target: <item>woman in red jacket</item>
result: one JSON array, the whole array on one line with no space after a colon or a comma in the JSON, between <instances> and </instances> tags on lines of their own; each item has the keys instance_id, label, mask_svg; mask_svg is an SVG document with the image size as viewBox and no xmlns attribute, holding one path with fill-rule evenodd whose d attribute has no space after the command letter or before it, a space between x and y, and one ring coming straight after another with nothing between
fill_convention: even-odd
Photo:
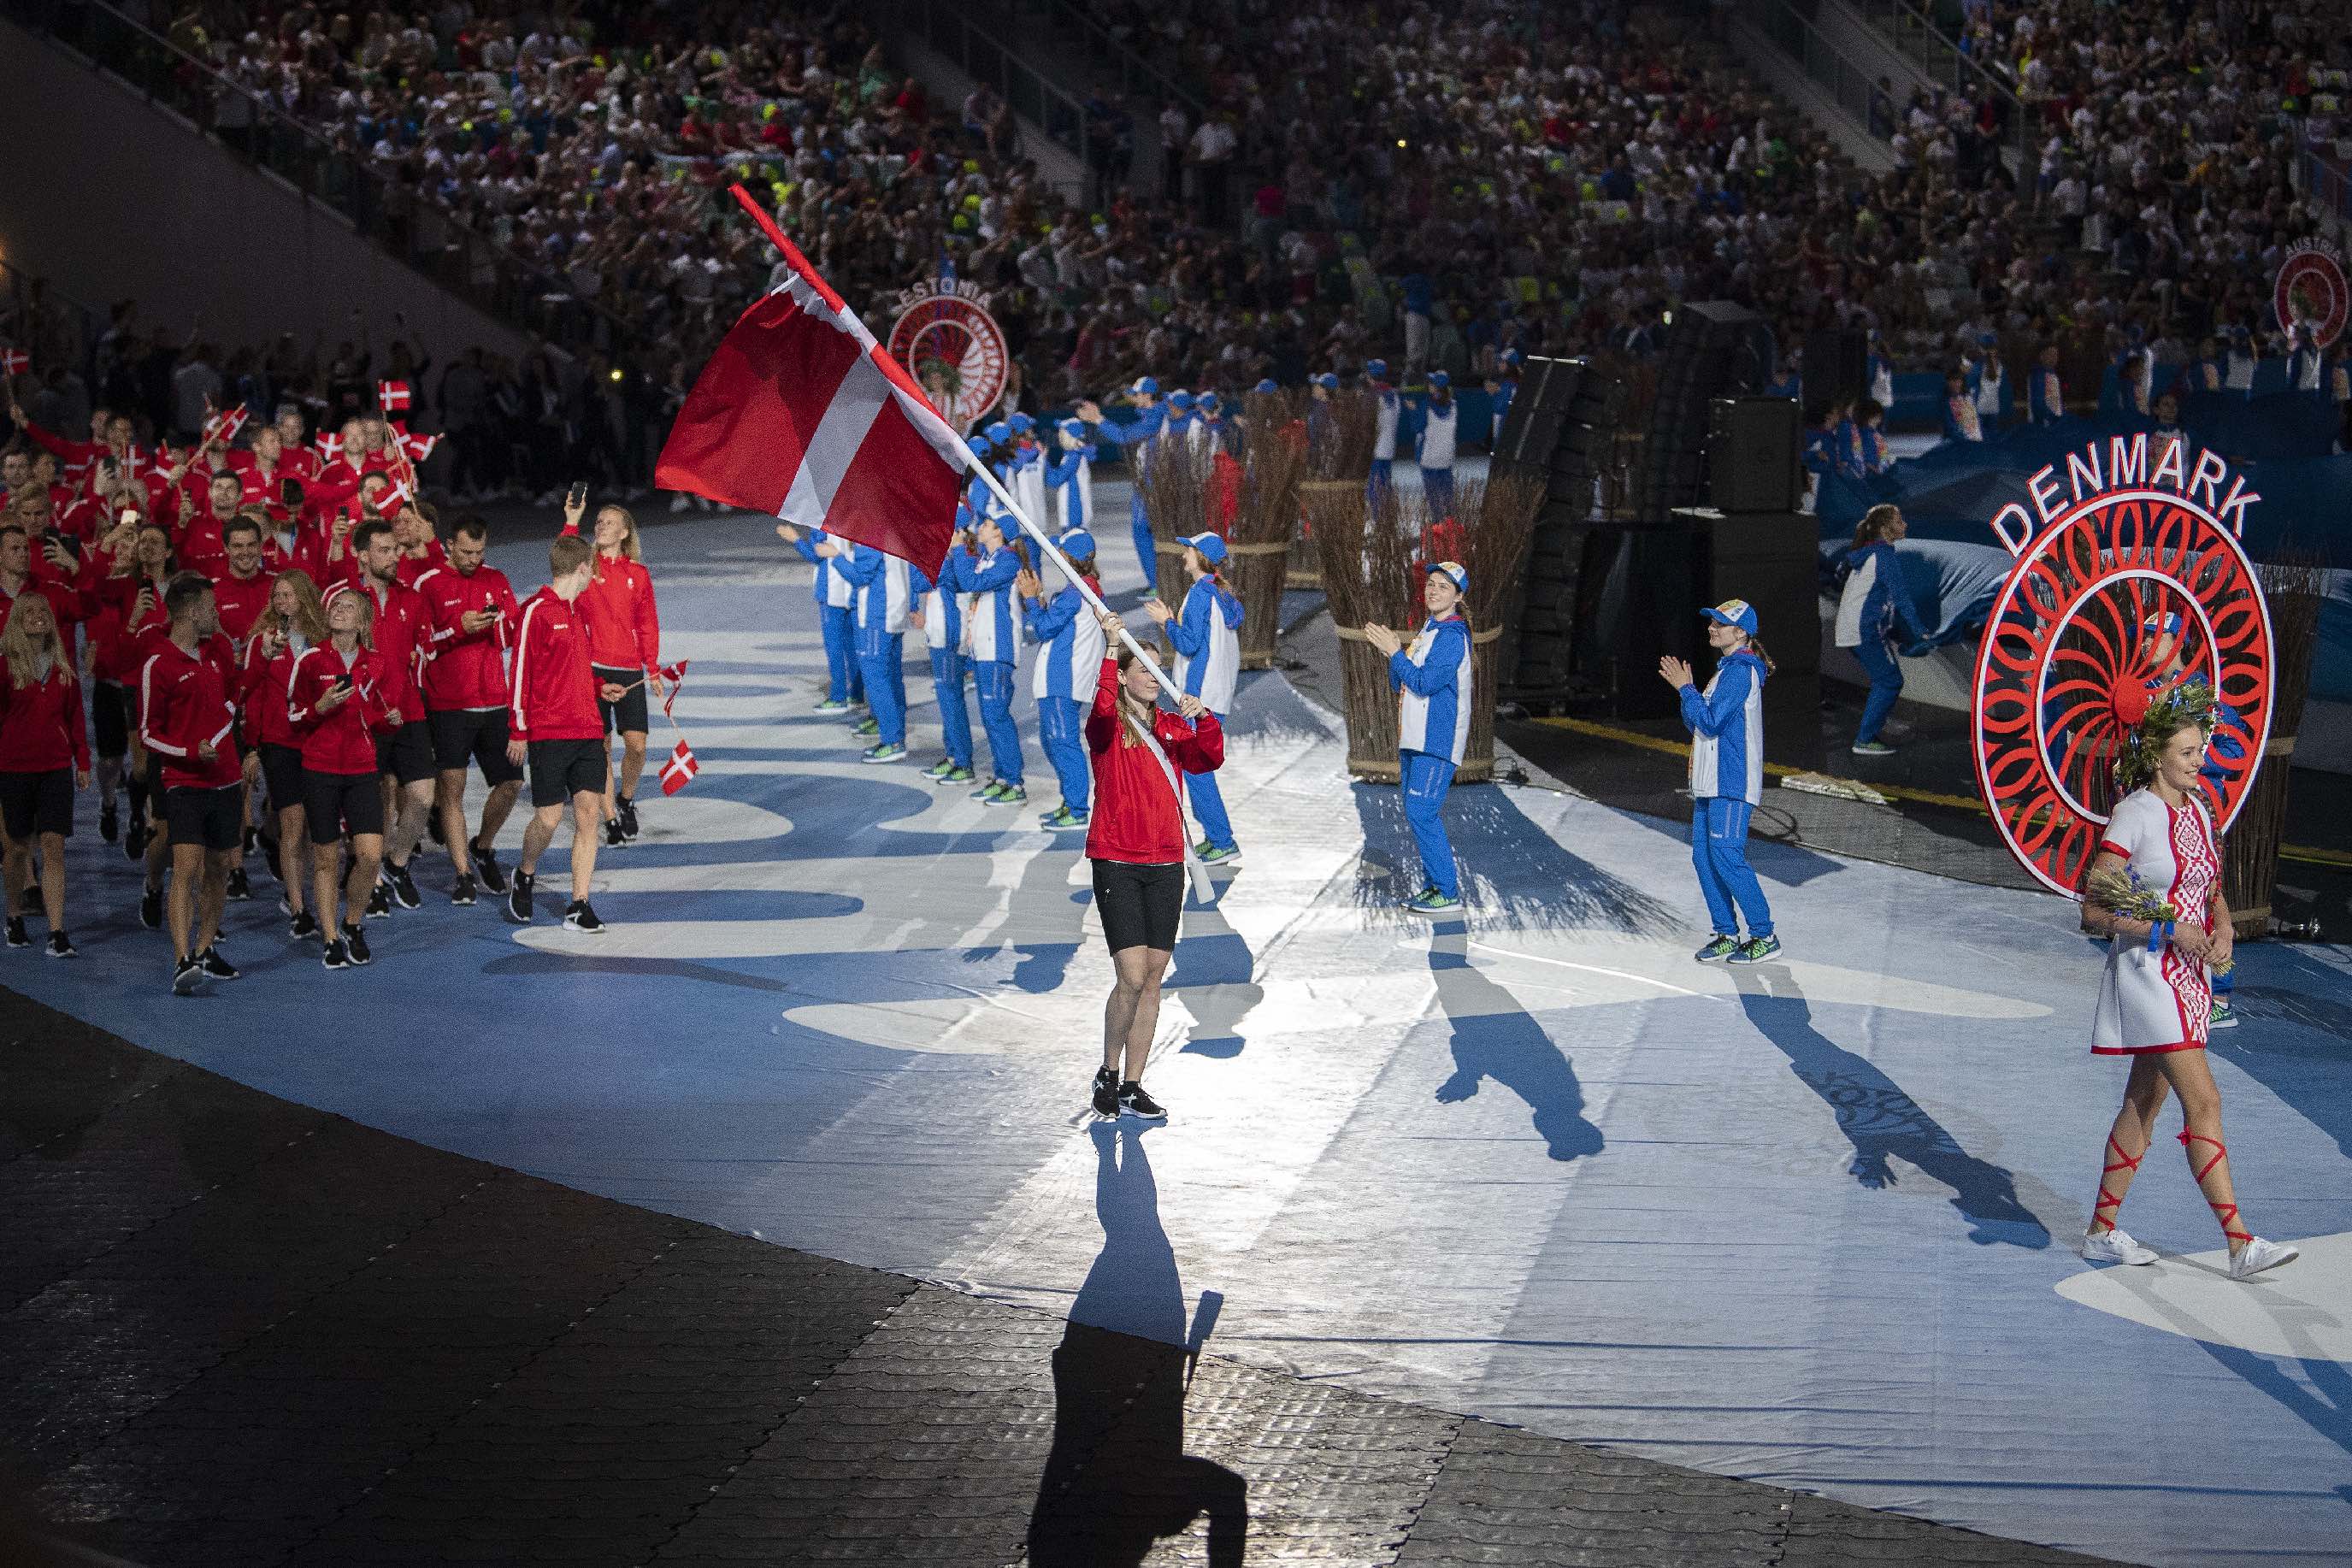
<instances>
[{"instance_id":1,"label":"woman in red jacket","mask_svg":"<svg viewBox=\"0 0 2352 1568\"><path fill-rule=\"evenodd\" d=\"M1217 720L1196 697L1183 697L1175 714L1157 709L1160 681L1156 667L1119 641L1121 622L1106 613L1097 618L1117 657L1106 658L1085 731L1094 773L1095 796L1086 849L1091 862L1095 900L1118 976L1106 1009L1104 1063L1094 1081L1093 1108L1106 1119L1126 1113L1163 1121L1167 1112L1144 1091L1139 1081L1155 1032L1162 982L1176 939L1185 881L1185 827L1180 775L1213 772L1223 761L1223 734ZM1153 737L1178 775L1172 778L1145 738Z\"/></svg>"},{"instance_id":2,"label":"woman in red jacket","mask_svg":"<svg viewBox=\"0 0 2352 1568\"><path fill-rule=\"evenodd\" d=\"M374 605L365 593L338 594L325 612L329 640L297 656L289 678L289 724L301 749L306 821L313 855L314 914L328 939L322 958L329 970L364 964L373 959L359 918L377 877L383 847L384 805L377 776L376 734L398 727L398 711L388 699L396 692L400 675L371 647ZM352 867L341 891L343 919L338 922L336 845L349 833Z\"/></svg>"},{"instance_id":3,"label":"woman in red jacket","mask_svg":"<svg viewBox=\"0 0 2352 1568\"><path fill-rule=\"evenodd\" d=\"M637 524L625 508L608 504L597 510L593 530L593 577L578 604L587 624L592 667L600 689L618 686L621 697L598 702L607 734L618 731L625 747L616 791L608 754L603 808L608 847L635 841L640 833L634 801L645 766L649 726L648 694L660 695L658 614L649 572L643 564ZM584 486L567 498L564 534L578 534L585 509Z\"/></svg>"},{"instance_id":4,"label":"woman in red jacket","mask_svg":"<svg viewBox=\"0 0 2352 1568\"><path fill-rule=\"evenodd\" d=\"M278 829L276 867L289 912L289 934L298 941L319 933L321 926L306 907L314 856L306 836L306 785L299 739L292 730L288 701L295 662L307 651L329 641L325 615L316 584L307 572L298 568L281 572L271 585L268 605L246 643L240 692L246 747L257 756L270 809Z\"/></svg>"},{"instance_id":5,"label":"woman in red jacket","mask_svg":"<svg viewBox=\"0 0 2352 1568\"><path fill-rule=\"evenodd\" d=\"M74 790L89 786L91 761L85 731L79 685L47 596L31 591L16 598L0 644L0 822L5 828L5 868L7 946L30 946L21 905L32 876L31 857L36 838L41 853L39 885L49 932L48 955L62 958L77 956L64 925L64 839L71 835Z\"/></svg>"}]
</instances>

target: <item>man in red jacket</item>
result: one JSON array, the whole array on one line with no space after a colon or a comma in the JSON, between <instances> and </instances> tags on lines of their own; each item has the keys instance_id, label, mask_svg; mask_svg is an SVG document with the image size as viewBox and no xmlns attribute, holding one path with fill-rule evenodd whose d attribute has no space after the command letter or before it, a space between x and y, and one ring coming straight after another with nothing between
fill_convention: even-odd
<instances>
[{"instance_id":1,"label":"man in red jacket","mask_svg":"<svg viewBox=\"0 0 2352 1568\"><path fill-rule=\"evenodd\" d=\"M430 731L415 679L418 652L427 633L428 612L423 596L398 578L400 552L391 524L377 519L361 524L352 536L358 585L338 588L337 592L362 591L373 601L373 647L384 659L393 688L385 693L387 706L399 717L398 728L378 736L379 771L384 776L385 815L389 827L380 883L384 898L370 898L367 913L378 919L389 914L392 900L411 910L422 904L408 862L432 812L436 773Z\"/></svg>"},{"instance_id":2,"label":"man in red jacket","mask_svg":"<svg viewBox=\"0 0 2352 1568\"><path fill-rule=\"evenodd\" d=\"M243 493L241 482L236 473L224 471L212 474L206 485L203 510L191 506L184 511L174 542L175 558L180 565L215 577L226 567L226 531L239 510Z\"/></svg>"},{"instance_id":3,"label":"man in red jacket","mask_svg":"<svg viewBox=\"0 0 2352 1568\"><path fill-rule=\"evenodd\" d=\"M523 770L509 758L507 657L521 611L505 574L485 564L488 524L477 514L457 518L447 547L446 564L427 571L415 581L428 616L422 690L437 768L436 806L456 869L452 904L471 905L477 900L477 878L497 895L509 892L508 879L498 864L492 846L520 795ZM462 809L468 758L478 766L488 788L478 831L468 842Z\"/></svg>"},{"instance_id":4,"label":"man in red jacket","mask_svg":"<svg viewBox=\"0 0 2352 1568\"><path fill-rule=\"evenodd\" d=\"M601 690L592 669L587 628L577 602L591 583L593 548L577 535L562 535L550 544L551 584L524 605L519 619L509 713L508 760L517 765L528 764L533 815L526 826L523 851L509 894L508 913L518 923L530 923L536 866L570 806L574 829L571 851L572 900L564 918L565 927L592 933L604 929L587 901L596 851L605 767L600 701L619 696L618 687L607 683Z\"/></svg>"},{"instance_id":5,"label":"man in red jacket","mask_svg":"<svg viewBox=\"0 0 2352 1568\"><path fill-rule=\"evenodd\" d=\"M140 730L142 744L161 760L173 874L167 916L174 952L173 993L193 995L207 979L235 979L238 973L216 950L227 874L242 837L242 772L233 734L236 716L226 679L198 646L220 629L212 584L199 574L183 571L169 581L164 596L168 637L142 670Z\"/></svg>"}]
</instances>

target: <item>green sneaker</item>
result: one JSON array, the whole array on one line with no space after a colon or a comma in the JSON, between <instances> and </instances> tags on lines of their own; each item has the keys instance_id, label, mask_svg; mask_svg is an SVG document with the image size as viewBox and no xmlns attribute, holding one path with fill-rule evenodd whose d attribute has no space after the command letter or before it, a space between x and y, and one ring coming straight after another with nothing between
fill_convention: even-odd
<instances>
[{"instance_id":1,"label":"green sneaker","mask_svg":"<svg viewBox=\"0 0 2352 1568\"><path fill-rule=\"evenodd\" d=\"M1728 963L1754 963L1768 961L1780 952L1781 945L1776 936L1751 937L1728 956Z\"/></svg>"},{"instance_id":2,"label":"green sneaker","mask_svg":"<svg viewBox=\"0 0 2352 1568\"><path fill-rule=\"evenodd\" d=\"M861 761L866 763L894 763L905 760L908 754L907 748L902 744L881 742L861 752Z\"/></svg>"},{"instance_id":3,"label":"green sneaker","mask_svg":"<svg viewBox=\"0 0 2352 1568\"><path fill-rule=\"evenodd\" d=\"M1041 817L1041 826L1050 830L1067 829L1087 826L1089 818L1087 814L1072 811L1066 803Z\"/></svg>"},{"instance_id":4,"label":"green sneaker","mask_svg":"<svg viewBox=\"0 0 2352 1568\"><path fill-rule=\"evenodd\" d=\"M946 780L955 770L955 765L951 759L942 758L940 762L922 771L920 776L936 781Z\"/></svg>"},{"instance_id":5,"label":"green sneaker","mask_svg":"<svg viewBox=\"0 0 2352 1568\"><path fill-rule=\"evenodd\" d=\"M961 784L972 782L976 776L974 770L964 766L952 766L950 771L939 776L941 784Z\"/></svg>"},{"instance_id":6,"label":"green sneaker","mask_svg":"<svg viewBox=\"0 0 2352 1568\"><path fill-rule=\"evenodd\" d=\"M973 792L971 798L988 804L996 804L1006 787L1001 780L992 779L981 788Z\"/></svg>"},{"instance_id":7,"label":"green sneaker","mask_svg":"<svg viewBox=\"0 0 2352 1568\"><path fill-rule=\"evenodd\" d=\"M1450 897L1433 888L1425 889L1404 905L1409 911L1429 915L1442 915L1460 912L1465 906L1459 898Z\"/></svg>"},{"instance_id":8,"label":"green sneaker","mask_svg":"<svg viewBox=\"0 0 2352 1568\"><path fill-rule=\"evenodd\" d=\"M1882 757L1895 754L1896 749L1884 742L1874 741L1854 742L1850 749L1853 754L1861 756Z\"/></svg>"},{"instance_id":9,"label":"green sneaker","mask_svg":"<svg viewBox=\"0 0 2352 1568\"><path fill-rule=\"evenodd\" d=\"M1222 847L1209 846L1196 851L1197 857L1204 865L1230 864L1238 861L1242 855L1237 847L1230 846Z\"/></svg>"},{"instance_id":10,"label":"green sneaker","mask_svg":"<svg viewBox=\"0 0 2352 1568\"><path fill-rule=\"evenodd\" d=\"M869 716L854 727L851 734L855 737L879 736L879 721Z\"/></svg>"},{"instance_id":11,"label":"green sneaker","mask_svg":"<svg viewBox=\"0 0 2352 1568\"><path fill-rule=\"evenodd\" d=\"M2211 1005L2209 1019L2209 1029L2229 1028L2237 1026L2240 1021L2231 1003L2216 999Z\"/></svg>"},{"instance_id":12,"label":"green sneaker","mask_svg":"<svg viewBox=\"0 0 2352 1568\"><path fill-rule=\"evenodd\" d=\"M820 712L832 712L845 711L849 705L845 700L828 697L815 704L814 711Z\"/></svg>"},{"instance_id":13,"label":"green sneaker","mask_svg":"<svg viewBox=\"0 0 2352 1568\"><path fill-rule=\"evenodd\" d=\"M1718 934L1694 954L1695 959L1703 963L1727 960L1739 952L1741 944L1735 935Z\"/></svg>"},{"instance_id":14,"label":"green sneaker","mask_svg":"<svg viewBox=\"0 0 2352 1568\"><path fill-rule=\"evenodd\" d=\"M999 784L999 792L989 804L1013 805L1025 804L1029 798L1023 784Z\"/></svg>"},{"instance_id":15,"label":"green sneaker","mask_svg":"<svg viewBox=\"0 0 2352 1568\"><path fill-rule=\"evenodd\" d=\"M1195 858L1205 859L1213 847L1209 839L1205 837L1196 842L1191 847Z\"/></svg>"}]
</instances>

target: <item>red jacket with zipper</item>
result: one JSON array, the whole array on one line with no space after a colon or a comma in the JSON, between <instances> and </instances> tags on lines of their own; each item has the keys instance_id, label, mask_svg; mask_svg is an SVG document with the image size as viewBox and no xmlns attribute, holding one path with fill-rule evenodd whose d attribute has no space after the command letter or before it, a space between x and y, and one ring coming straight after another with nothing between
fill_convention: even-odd
<instances>
[{"instance_id":1,"label":"red jacket with zipper","mask_svg":"<svg viewBox=\"0 0 2352 1568\"><path fill-rule=\"evenodd\" d=\"M1085 730L1094 772L1095 796L1086 848L1087 858L1146 865L1176 864L1184 858L1184 822L1181 795L1182 773L1214 772L1223 761L1223 734L1215 715L1204 710L1198 721L1189 722L1174 712L1156 709L1152 731L1178 773L1174 789L1149 746L1123 741L1117 703L1120 682L1115 658L1106 658Z\"/></svg>"},{"instance_id":2,"label":"red jacket with zipper","mask_svg":"<svg viewBox=\"0 0 2352 1568\"><path fill-rule=\"evenodd\" d=\"M525 742L599 739L604 734L585 624L575 605L567 604L550 587L543 588L524 605L519 621L509 709L509 738Z\"/></svg>"},{"instance_id":3,"label":"red jacket with zipper","mask_svg":"<svg viewBox=\"0 0 2352 1568\"><path fill-rule=\"evenodd\" d=\"M468 575L445 564L420 575L415 584L428 609L422 689L427 712L498 709L507 706L510 693L505 660L521 612L507 577L496 569L482 564ZM479 632L465 630L464 615L483 610L494 611L499 618Z\"/></svg>"},{"instance_id":4,"label":"red jacket with zipper","mask_svg":"<svg viewBox=\"0 0 2352 1568\"><path fill-rule=\"evenodd\" d=\"M207 637L193 653L164 636L140 673L140 735L143 746L162 759L164 787L217 788L236 784L241 776L238 749L234 737L236 715L233 699L233 658L223 637ZM214 750L208 760L200 753L206 745Z\"/></svg>"},{"instance_id":5,"label":"red jacket with zipper","mask_svg":"<svg viewBox=\"0 0 2352 1568\"><path fill-rule=\"evenodd\" d=\"M0 663L0 773L46 773L70 766L86 771L91 766L80 689L70 667L59 661L44 679L29 687L18 687L4 663Z\"/></svg>"},{"instance_id":6,"label":"red jacket with zipper","mask_svg":"<svg viewBox=\"0 0 2352 1568\"><path fill-rule=\"evenodd\" d=\"M373 774L377 770L375 734L397 728L401 721L384 695L394 675L383 652L361 647L348 665L332 644L314 645L293 662L289 679L288 723L307 770L333 774ZM321 711L317 703L348 671L352 680L352 697L329 710Z\"/></svg>"}]
</instances>

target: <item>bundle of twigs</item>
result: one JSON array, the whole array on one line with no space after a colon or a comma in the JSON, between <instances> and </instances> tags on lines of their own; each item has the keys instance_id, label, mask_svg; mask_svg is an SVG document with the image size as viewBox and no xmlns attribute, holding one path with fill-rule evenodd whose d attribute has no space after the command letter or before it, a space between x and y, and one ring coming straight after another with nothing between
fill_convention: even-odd
<instances>
[{"instance_id":1,"label":"bundle of twigs","mask_svg":"<svg viewBox=\"0 0 2352 1568\"><path fill-rule=\"evenodd\" d=\"M1545 495L1545 485L1537 472L1515 471L1455 481L1453 516L1459 528L1459 560L1469 574L1471 584L1466 612L1473 626L1481 630L1503 626L1512 613L1514 591L1528 558L1536 521Z\"/></svg>"},{"instance_id":2,"label":"bundle of twigs","mask_svg":"<svg viewBox=\"0 0 2352 1568\"><path fill-rule=\"evenodd\" d=\"M2301 729L2326 579L2321 557L2304 552L2285 552L2259 570L2270 620L2273 685L2268 742L2252 786L2231 828L2224 850L2224 892L2231 910L2233 925L2240 937L2259 937L2269 931L2295 741Z\"/></svg>"},{"instance_id":3,"label":"bundle of twigs","mask_svg":"<svg viewBox=\"0 0 2352 1568\"><path fill-rule=\"evenodd\" d=\"M1212 527L1209 514L1213 457L1206 439L1196 440L1188 434L1165 437L1150 444L1137 483L1156 544L1159 595L1173 608L1180 609L1188 585L1181 567L1184 539Z\"/></svg>"},{"instance_id":4,"label":"bundle of twigs","mask_svg":"<svg viewBox=\"0 0 2352 1568\"><path fill-rule=\"evenodd\" d=\"M1243 668L1269 668L1274 660L1289 552L1298 533L1300 484L1307 465L1303 393L1252 393L1244 398L1241 458L1246 471L1230 531L1228 581L1244 606L1240 654Z\"/></svg>"},{"instance_id":5,"label":"bundle of twigs","mask_svg":"<svg viewBox=\"0 0 2352 1568\"><path fill-rule=\"evenodd\" d=\"M1369 475L1377 435L1378 400L1371 392L1360 388L1333 392L1328 400L1310 399L1304 409L1308 447L1307 478L1318 480L1362 480Z\"/></svg>"},{"instance_id":6,"label":"bundle of twigs","mask_svg":"<svg viewBox=\"0 0 2352 1568\"><path fill-rule=\"evenodd\" d=\"M1414 624L1418 578L1415 562L1417 529L1393 487L1381 487L1369 499L1361 484L1329 482L1305 487L1306 515L1319 563L1321 578L1340 641L1350 773L1359 778L1391 783L1399 779L1397 700L1387 677L1387 660L1365 639L1363 626L1377 623L1402 632Z\"/></svg>"}]
</instances>

